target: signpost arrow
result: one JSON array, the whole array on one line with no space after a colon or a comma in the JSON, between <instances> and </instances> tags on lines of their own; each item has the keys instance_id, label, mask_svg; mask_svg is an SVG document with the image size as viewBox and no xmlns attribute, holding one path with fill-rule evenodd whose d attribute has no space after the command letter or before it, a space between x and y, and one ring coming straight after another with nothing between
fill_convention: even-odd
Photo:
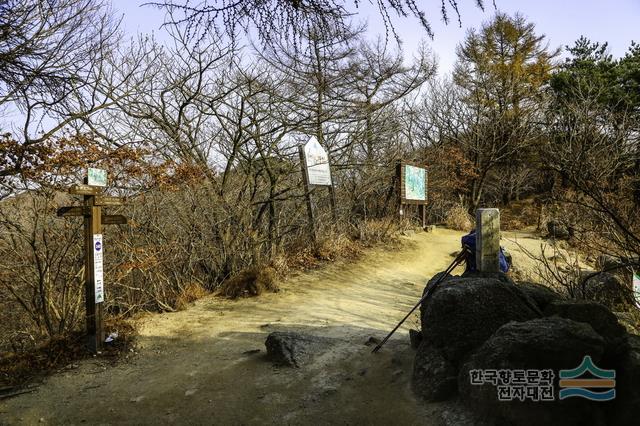
<instances>
[{"instance_id":1,"label":"signpost arrow","mask_svg":"<svg viewBox=\"0 0 640 426\"><path fill-rule=\"evenodd\" d=\"M121 197L103 196L95 196L94 201L94 205L97 206L119 206L124 204L125 199Z\"/></svg>"},{"instance_id":2,"label":"signpost arrow","mask_svg":"<svg viewBox=\"0 0 640 426\"><path fill-rule=\"evenodd\" d=\"M69 192L70 194L81 195L97 195L102 193L102 189L99 187L90 186L85 184L75 184L70 187Z\"/></svg>"},{"instance_id":3,"label":"signpost arrow","mask_svg":"<svg viewBox=\"0 0 640 426\"><path fill-rule=\"evenodd\" d=\"M104 225L123 224L127 224L128 220L125 216L121 215L105 215L103 216L102 217L102 224Z\"/></svg>"},{"instance_id":4,"label":"signpost arrow","mask_svg":"<svg viewBox=\"0 0 640 426\"><path fill-rule=\"evenodd\" d=\"M58 209L56 213L58 217L60 217L85 216L83 215L88 214L88 210L81 206L65 206L67 207L62 207Z\"/></svg>"}]
</instances>

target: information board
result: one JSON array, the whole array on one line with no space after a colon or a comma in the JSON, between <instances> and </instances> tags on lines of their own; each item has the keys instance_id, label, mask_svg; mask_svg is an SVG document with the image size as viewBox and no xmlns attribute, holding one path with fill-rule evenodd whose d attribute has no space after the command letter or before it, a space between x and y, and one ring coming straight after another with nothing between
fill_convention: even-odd
<instances>
[{"instance_id":1,"label":"information board","mask_svg":"<svg viewBox=\"0 0 640 426\"><path fill-rule=\"evenodd\" d=\"M308 182L310 185L331 186L332 182L328 155L326 150L321 146L315 137L311 137L309 141L304 146L304 152L307 169Z\"/></svg>"},{"instance_id":2,"label":"information board","mask_svg":"<svg viewBox=\"0 0 640 426\"><path fill-rule=\"evenodd\" d=\"M427 193L426 189L426 169L406 164L404 166L404 178L403 182L404 186L404 200L422 201L426 201L426 197Z\"/></svg>"}]
</instances>

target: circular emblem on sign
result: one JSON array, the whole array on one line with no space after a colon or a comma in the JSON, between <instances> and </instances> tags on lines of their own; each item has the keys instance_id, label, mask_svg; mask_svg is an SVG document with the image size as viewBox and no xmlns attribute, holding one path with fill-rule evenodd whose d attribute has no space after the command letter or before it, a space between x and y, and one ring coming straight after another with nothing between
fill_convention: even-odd
<instances>
[{"instance_id":1,"label":"circular emblem on sign","mask_svg":"<svg viewBox=\"0 0 640 426\"><path fill-rule=\"evenodd\" d=\"M100 251L101 249L101 241L100 243L99 241L95 243L95 249L96 251Z\"/></svg>"}]
</instances>

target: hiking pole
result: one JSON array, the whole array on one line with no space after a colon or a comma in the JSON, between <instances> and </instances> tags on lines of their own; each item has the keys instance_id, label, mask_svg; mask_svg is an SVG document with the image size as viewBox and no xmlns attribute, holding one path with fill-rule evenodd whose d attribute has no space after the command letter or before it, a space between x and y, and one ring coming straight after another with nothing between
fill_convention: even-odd
<instances>
[{"instance_id":1,"label":"hiking pole","mask_svg":"<svg viewBox=\"0 0 640 426\"><path fill-rule=\"evenodd\" d=\"M463 261L468 250L467 248L464 248L455 258L451 264L447 268L444 272L432 286L425 291L425 293L415 306L411 310L395 327L372 351L372 353L376 353L388 340L395 332L407 319L425 300L429 297L432 292L443 279L447 276Z\"/></svg>"}]
</instances>

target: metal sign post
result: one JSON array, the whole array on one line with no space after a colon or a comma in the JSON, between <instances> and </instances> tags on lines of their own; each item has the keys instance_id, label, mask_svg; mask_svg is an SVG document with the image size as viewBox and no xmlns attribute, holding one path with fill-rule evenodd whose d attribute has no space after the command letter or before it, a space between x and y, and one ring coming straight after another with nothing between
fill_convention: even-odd
<instances>
[{"instance_id":1,"label":"metal sign post","mask_svg":"<svg viewBox=\"0 0 640 426\"><path fill-rule=\"evenodd\" d=\"M106 185L106 172L99 169L89 169L86 181L99 186L89 184L73 185L69 190L70 194L83 195L84 201L82 206L75 206L61 207L56 214L61 217L84 217L85 252L84 256L85 272L85 294L87 345L92 352L97 353L101 350L104 340L103 317L103 304L105 296L104 269L103 265L104 251L104 244L102 232L102 225L113 224L127 224L127 218L121 215L102 215L102 206L114 206L123 204L123 199L115 197L103 197L101 186Z\"/></svg>"},{"instance_id":2,"label":"metal sign post","mask_svg":"<svg viewBox=\"0 0 640 426\"><path fill-rule=\"evenodd\" d=\"M328 152L321 146L316 137L311 137L307 143L298 147L306 201L310 232L313 241L316 241L316 236L315 219L313 210L312 195L312 191L315 186L323 186L328 187L330 198L331 211L333 220L337 221L336 203L334 186L331 174L331 167Z\"/></svg>"}]
</instances>

